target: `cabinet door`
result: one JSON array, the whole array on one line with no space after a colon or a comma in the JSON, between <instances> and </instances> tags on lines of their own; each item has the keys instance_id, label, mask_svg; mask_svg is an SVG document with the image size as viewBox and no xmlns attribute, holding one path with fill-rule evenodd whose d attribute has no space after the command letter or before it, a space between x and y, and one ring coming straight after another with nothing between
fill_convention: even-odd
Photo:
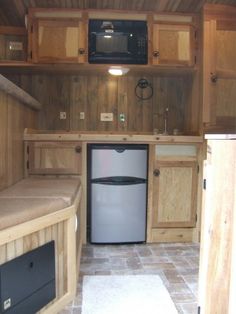
<instances>
[{"instance_id":1,"label":"cabinet door","mask_svg":"<svg viewBox=\"0 0 236 314\"><path fill-rule=\"evenodd\" d=\"M179 25L157 24L153 24L153 46L152 59L154 65L176 65L189 66L193 65L193 31L191 25Z\"/></svg>"},{"instance_id":2,"label":"cabinet door","mask_svg":"<svg viewBox=\"0 0 236 314\"><path fill-rule=\"evenodd\" d=\"M28 144L28 173L31 174L77 174L81 174L81 144L77 142L33 142Z\"/></svg>"},{"instance_id":3,"label":"cabinet door","mask_svg":"<svg viewBox=\"0 0 236 314\"><path fill-rule=\"evenodd\" d=\"M225 21L213 19L204 22L204 86L203 121L205 124L205 129L225 133L236 133L236 108L235 104L236 92L236 24L235 19L230 19Z\"/></svg>"},{"instance_id":4,"label":"cabinet door","mask_svg":"<svg viewBox=\"0 0 236 314\"><path fill-rule=\"evenodd\" d=\"M32 58L34 62L50 63L54 62L57 63L62 62L77 63L81 63L85 62L85 38L83 26L83 22L76 19L36 19L33 24L33 45Z\"/></svg>"},{"instance_id":5,"label":"cabinet door","mask_svg":"<svg viewBox=\"0 0 236 314\"><path fill-rule=\"evenodd\" d=\"M197 163L193 161L155 161L155 169L153 173L153 227L194 227L196 223L196 208L197 186Z\"/></svg>"}]
</instances>

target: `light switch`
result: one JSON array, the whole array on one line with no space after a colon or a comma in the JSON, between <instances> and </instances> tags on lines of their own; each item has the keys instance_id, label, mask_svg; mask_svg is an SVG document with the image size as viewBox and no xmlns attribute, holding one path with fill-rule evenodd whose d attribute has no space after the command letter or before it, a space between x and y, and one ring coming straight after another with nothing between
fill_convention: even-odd
<instances>
[{"instance_id":1,"label":"light switch","mask_svg":"<svg viewBox=\"0 0 236 314\"><path fill-rule=\"evenodd\" d=\"M85 118L85 113L84 112L80 112L80 120L84 120Z\"/></svg>"}]
</instances>

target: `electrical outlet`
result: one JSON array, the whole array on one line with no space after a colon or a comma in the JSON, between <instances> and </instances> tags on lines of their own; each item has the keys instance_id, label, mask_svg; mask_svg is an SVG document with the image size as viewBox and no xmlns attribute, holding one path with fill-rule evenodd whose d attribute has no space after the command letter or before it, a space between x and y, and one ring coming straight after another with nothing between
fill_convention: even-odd
<instances>
[{"instance_id":1,"label":"electrical outlet","mask_svg":"<svg viewBox=\"0 0 236 314\"><path fill-rule=\"evenodd\" d=\"M60 119L66 119L66 112L60 112Z\"/></svg>"},{"instance_id":2,"label":"electrical outlet","mask_svg":"<svg viewBox=\"0 0 236 314\"><path fill-rule=\"evenodd\" d=\"M113 121L113 113L101 113L100 116L100 120L103 121Z\"/></svg>"},{"instance_id":3,"label":"electrical outlet","mask_svg":"<svg viewBox=\"0 0 236 314\"><path fill-rule=\"evenodd\" d=\"M80 112L80 116L79 114L80 120L84 120L85 118L85 113L84 112Z\"/></svg>"},{"instance_id":4,"label":"electrical outlet","mask_svg":"<svg viewBox=\"0 0 236 314\"><path fill-rule=\"evenodd\" d=\"M121 122L125 122L125 114L124 113L120 113L119 116L120 123Z\"/></svg>"}]
</instances>

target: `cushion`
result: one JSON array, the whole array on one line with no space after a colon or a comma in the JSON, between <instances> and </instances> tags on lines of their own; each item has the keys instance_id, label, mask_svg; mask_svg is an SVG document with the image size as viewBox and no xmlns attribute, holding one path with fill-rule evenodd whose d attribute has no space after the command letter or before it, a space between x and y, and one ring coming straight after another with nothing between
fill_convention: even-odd
<instances>
[{"instance_id":1,"label":"cushion","mask_svg":"<svg viewBox=\"0 0 236 314\"><path fill-rule=\"evenodd\" d=\"M64 177L57 178L49 177L51 178L45 177L31 177L22 180L10 187L0 192L0 198L31 198L29 199L36 198L41 198L45 199L49 198L61 198L69 207L73 202L80 185L80 182L78 178L62 178Z\"/></svg>"},{"instance_id":2,"label":"cushion","mask_svg":"<svg viewBox=\"0 0 236 314\"><path fill-rule=\"evenodd\" d=\"M57 198L33 198L27 197L29 198L0 198L0 230L37 218L67 207L67 203L63 199Z\"/></svg>"}]
</instances>

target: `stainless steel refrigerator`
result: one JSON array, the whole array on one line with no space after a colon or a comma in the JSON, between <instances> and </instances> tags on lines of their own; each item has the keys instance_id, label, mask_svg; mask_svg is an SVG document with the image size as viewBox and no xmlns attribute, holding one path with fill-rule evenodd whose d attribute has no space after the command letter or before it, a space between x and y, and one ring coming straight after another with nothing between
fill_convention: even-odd
<instances>
[{"instance_id":1,"label":"stainless steel refrigerator","mask_svg":"<svg viewBox=\"0 0 236 314\"><path fill-rule=\"evenodd\" d=\"M90 144L88 147L88 200L90 228L90 239L91 243L120 243L143 242L146 240L146 218L147 196L147 166L148 152L147 145L129 144L124 145L120 144Z\"/></svg>"}]
</instances>

